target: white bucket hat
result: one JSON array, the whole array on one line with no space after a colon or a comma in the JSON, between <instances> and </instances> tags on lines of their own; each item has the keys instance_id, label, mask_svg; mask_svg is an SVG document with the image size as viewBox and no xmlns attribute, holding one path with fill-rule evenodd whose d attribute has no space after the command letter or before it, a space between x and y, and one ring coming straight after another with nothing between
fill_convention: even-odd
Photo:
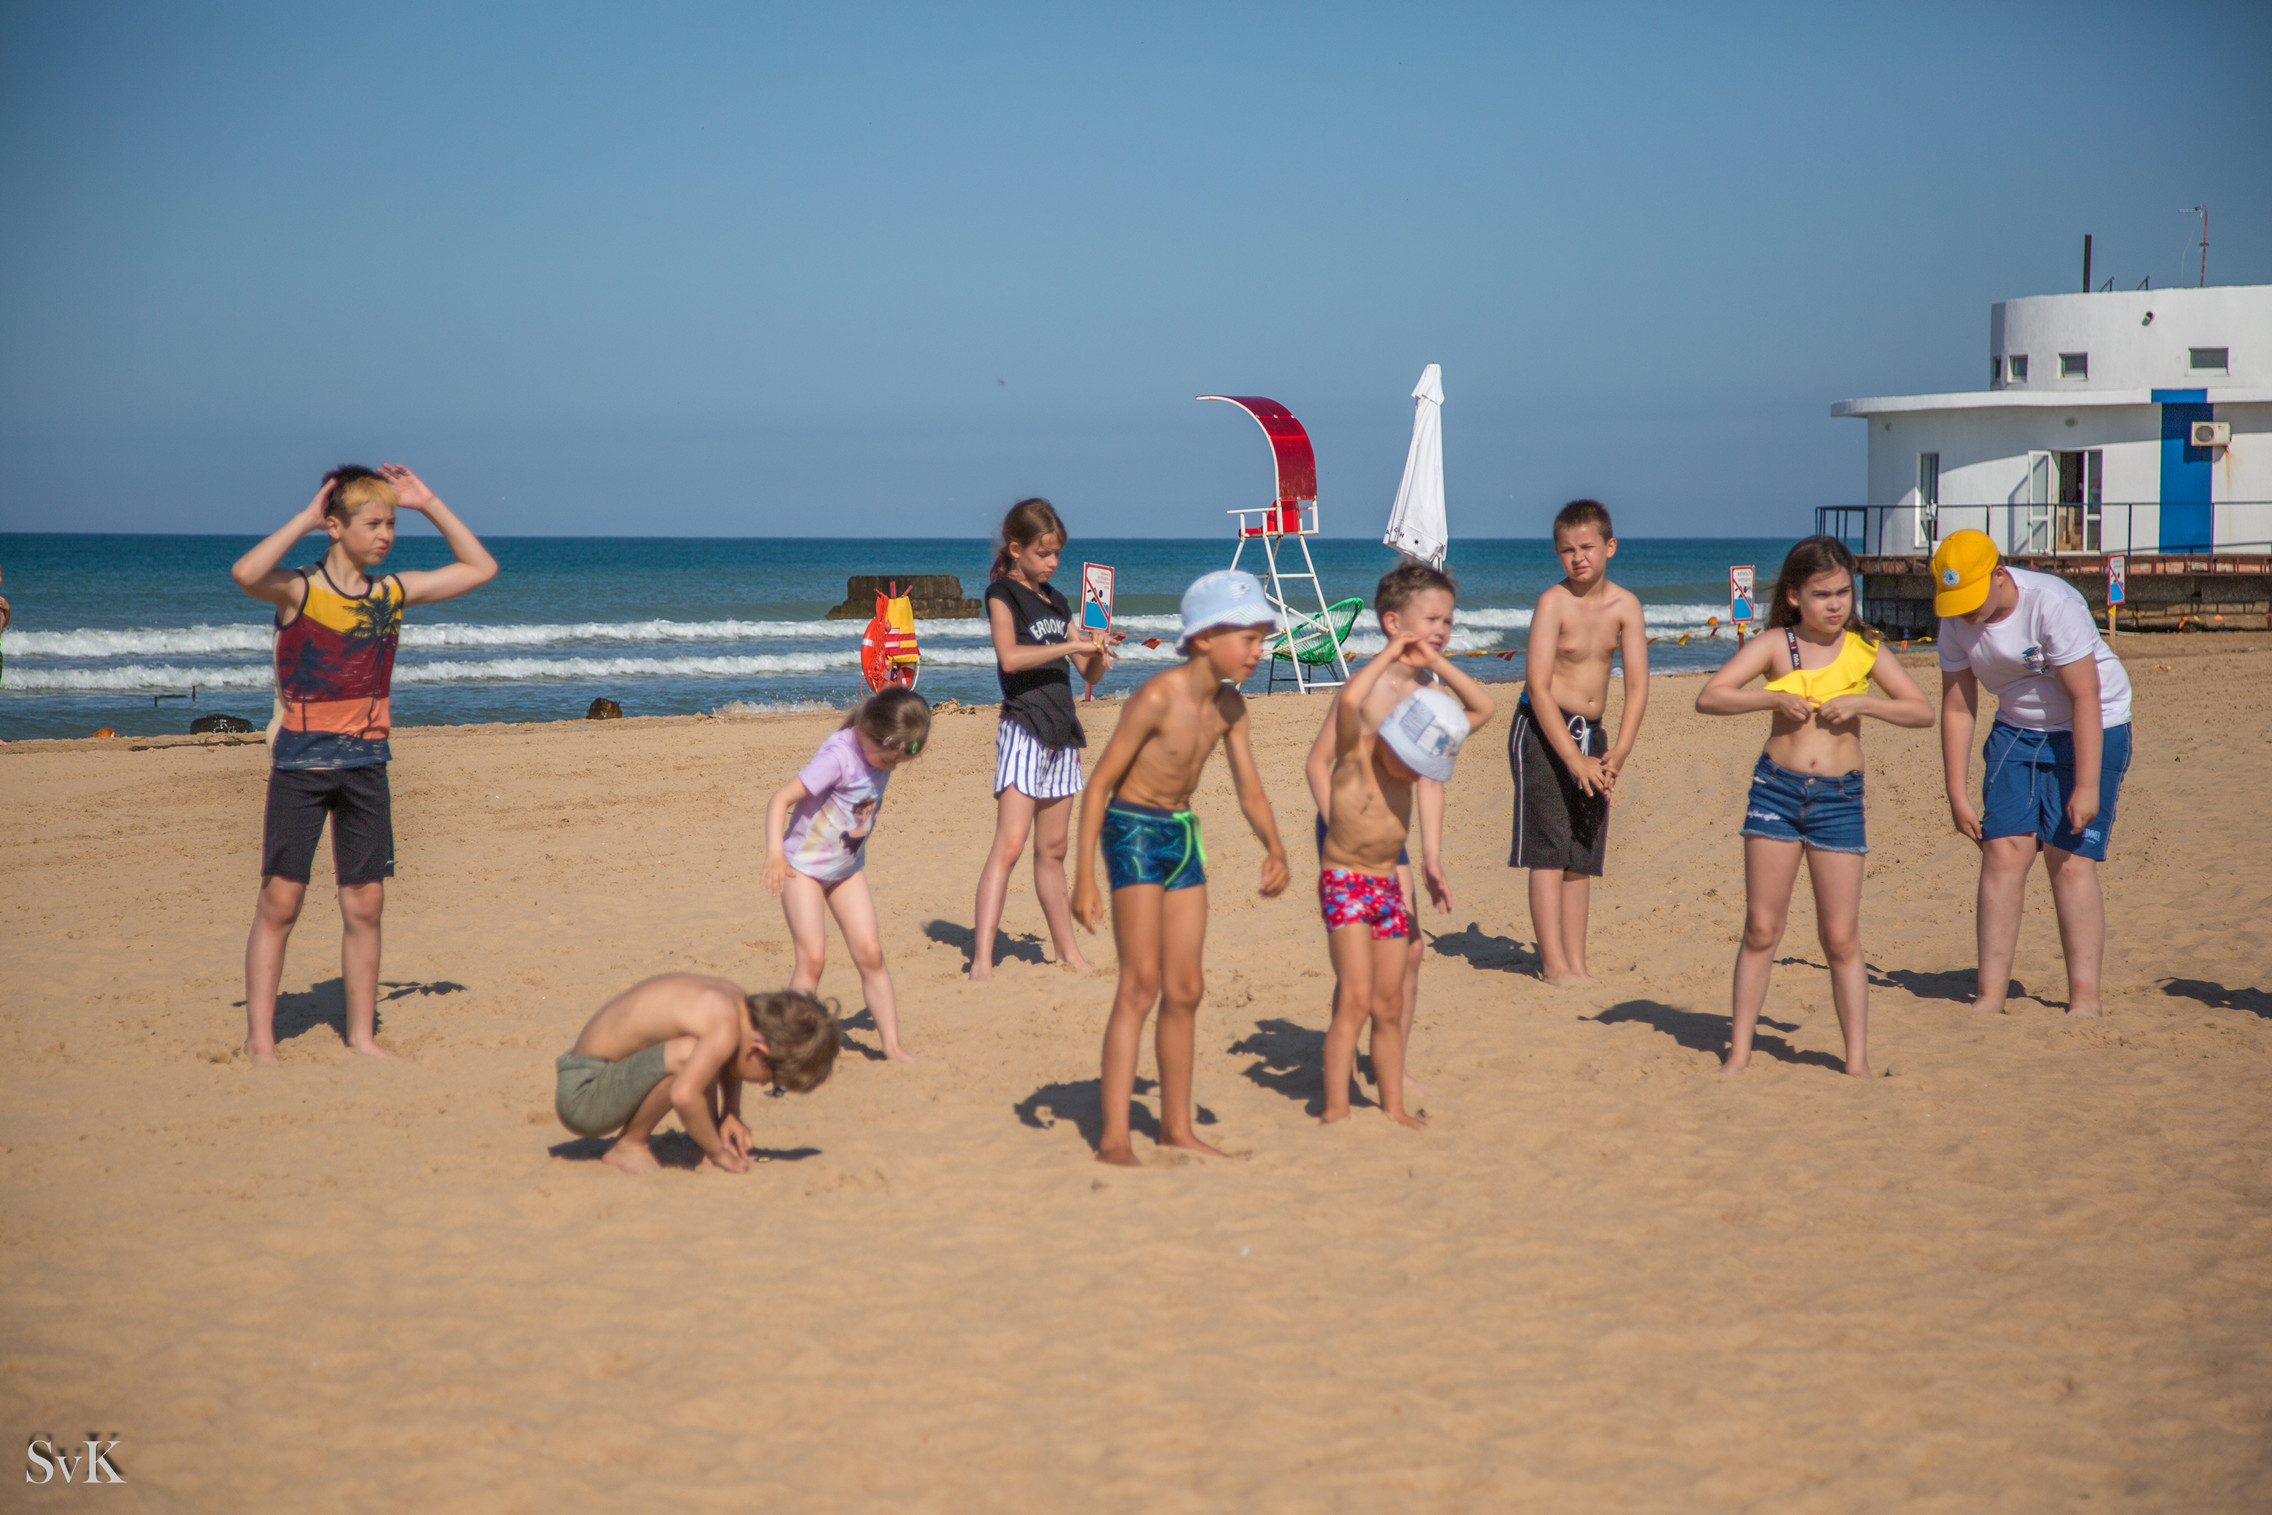
<instances>
[{"instance_id":1,"label":"white bucket hat","mask_svg":"<svg viewBox=\"0 0 2272 1515\"><path fill-rule=\"evenodd\" d=\"M1416 775L1443 783L1452 777L1456 757L1471 729L1465 711L1457 701L1440 689L1426 687L1413 690L1398 704L1380 727L1379 736Z\"/></svg>"},{"instance_id":2,"label":"white bucket hat","mask_svg":"<svg viewBox=\"0 0 2272 1515\"><path fill-rule=\"evenodd\" d=\"M1254 575L1233 568L1206 573L1190 585L1181 600L1181 631L1177 650L1188 655L1188 643L1194 635L1220 627L1276 626L1276 616L1259 581Z\"/></svg>"}]
</instances>

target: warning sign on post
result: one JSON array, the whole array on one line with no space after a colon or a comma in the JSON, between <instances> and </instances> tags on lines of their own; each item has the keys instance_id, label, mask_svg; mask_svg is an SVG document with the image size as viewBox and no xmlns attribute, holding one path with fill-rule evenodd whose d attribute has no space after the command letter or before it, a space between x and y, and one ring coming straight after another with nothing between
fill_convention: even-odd
<instances>
[{"instance_id":1,"label":"warning sign on post","mask_svg":"<svg viewBox=\"0 0 2272 1515\"><path fill-rule=\"evenodd\" d=\"M1755 619L1755 568L1750 565L1730 567L1730 620L1740 628Z\"/></svg>"},{"instance_id":2,"label":"warning sign on post","mask_svg":"<svg viewBox=\"0 0 2272 1515\"><path fill-rule=\"evenodd\" d=\"M1082 595L1081 628L1090 631L1109 631L1111 626L1115 570L1110 566L1084 562L1082 573Z\"/></svg>"},{"instance_id":3,"label":"warning sign on post","mask_svg":"<svg viewBox=\"0 0 2272 1515\"><path fill-rule=\"evenodd\" d=\"M2107 560L2108 584L2108 605L2118 605L2126 603L2126 557L2122 555L2112 555Z\"/></svg>"}]
</instances>

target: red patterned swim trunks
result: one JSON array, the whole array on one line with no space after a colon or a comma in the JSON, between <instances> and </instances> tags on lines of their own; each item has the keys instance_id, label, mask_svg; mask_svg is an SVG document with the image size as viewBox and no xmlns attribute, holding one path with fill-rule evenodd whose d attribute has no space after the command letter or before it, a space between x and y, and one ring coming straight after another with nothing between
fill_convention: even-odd
<instances>
[{"instance_id":1,"label":"red patterned swim trunks","mask_svg":"<svg viewBox=\"0 0 2272 1515\"><path fill-rule=\"evenodd\" d=\"M1356 924L1370 924L1374 940L1409 938L1412 928L1403 892L1395 875L1377 875L1346 869L1326 868L1321 871L1318 885L1321 912L1329 932Z\"/></svg>"}]
</instances>

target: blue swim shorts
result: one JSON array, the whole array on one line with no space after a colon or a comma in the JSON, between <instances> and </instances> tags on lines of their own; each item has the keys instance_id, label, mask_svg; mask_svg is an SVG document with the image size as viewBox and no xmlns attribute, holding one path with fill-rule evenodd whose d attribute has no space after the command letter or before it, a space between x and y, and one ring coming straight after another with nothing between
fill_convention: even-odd
<instances>
[{"instance_id":1,"label":"blue swim shorts","mask_svg":"<svg viewBox=\"0 0 2272 1515\"><path fill-rule=\"evenodd\" d=\"M2133 734L2129 722L2104 730L2097 816L2080 833L2067 828L2064 809L2074 785L2074 752L2072 733L2025 730L1999 721L1994 723L1984 745L1983 838L2033 835L2046 846L2102 862L2107 854L2119 793L2130 760Z\"/></svg>"},{"instance_id":2,"label":"blue swim shorts","mask_svg":"<svg viewBox=\"0 0 2272 1515\"><path fill-rule=\"evenodd\" d=\"M1867 854L1864 810L1864 776L1858 769L1841 775L1811 775L1785 769L1762 754L1754 768L1741 835L1801 843L1818 851Z\"/></svg>"},{"instance_id":3,"label":"blue swim shorts","mask_svg":"<svg viewBox=\"0 0 2272 1515\"><path fill-rule=\"evenodd\" d=\"M1109 888L1114 891L1133 886L1154 885L1173 890L1205 885L1205 856L1198 817L1190 810L1174 811L1117 800L1108 803L1100 832Z\"/></svg>"}]
</instances>

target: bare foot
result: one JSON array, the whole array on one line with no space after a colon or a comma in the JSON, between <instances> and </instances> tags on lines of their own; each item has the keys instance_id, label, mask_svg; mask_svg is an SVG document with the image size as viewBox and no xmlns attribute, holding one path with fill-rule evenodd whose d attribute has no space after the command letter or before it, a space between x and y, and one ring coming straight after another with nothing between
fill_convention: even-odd
<instances>
[{"instance_id":1,"label":"bare foot","mask_svg":"<svg viewBox=\"0 0 2272 1515\"><path fill-rule=\"evenodd\" d=\"M885 1060L911 1064L923 1061L900 1046L887 1046L884 1050Z\"/></svg>"},{"instance_id":2,"label":"bare foot","mask_svg":"<svg viewBox=\"0 0 2272 1515\"><path fill-rule=\"evenodd\" d=\"M1091 971L1093 966L1077 952L1060 953L1059 966L1066 971L1077 973L1085 973Z\"/></svg>"},{"instance_id":3,"label":"bare foot","mask_svg":"<svg viewBox=\"0 0 2272 1515\"><path fill-rule=\"evenodd\" d=\"M263 1047L257 1046L248 1038L241 1048L244 1055L253 1066L277 1067L279 1063L273 1043Z\"/></svg>"},{"instance_id":4,"label":"bare foot","mask_svg":"<svg viewBox=\"0 0 2272 1515\"><path fill-rule=\"evenodd\" d=\"M361 1043L349 1042L349 1049L353 1052L364 1056L383 1059L390 1058L392 1055L379 1046L375 1041Z\"/></svg>"},{"instance_id":5,"label":"bare foot","mask_svg":"<svg viewBox=\"0 0 2272 1515\"><path fill-rule=\"evenodd\" d=\"M1227 1153L1189 1133L1164 1137L1159 1145L1195 1152L1207 1156L1228 1157Z\"/></svg>"},{"instance_id":6,"label":"bare foot","mask_svg":"<svg viewBox=\"0 0 2272 1515\"><path fill-rule=\"evenodd\" d=\"M2095 1018L2101 1015L2102 1011L2101 1003L2096 999L2072 1001L2065 1013L2070 1018Z\"/></svg>"},{"instance_id":7,"label":"bare foot","mask_svg":"<svg viewBox=\"0 0 2272 1515\"><path fill-rule=\"evenodd\" d=\"M1438 1091L1407 1073L1402 1077L1402 1088L1408 1094L1416 1094L1433 1097Z\"/></svg>"},{"instance_id":8,"label":"bare foot","mask_svg":"<svg viewBox=\"0 0 2272 1515\"><path fill-rule=\"evenodd\" d=\"M1845 1065L1844 1071L1847 1076L1859 1079L1868 1079L1872 1077L1871 1071L1865 1061L1858 1063L1849 1060Z\"/></svg>"},{"instance_id":9,"label":"bare foot","mask_svg":"<svg viewBox=\"0 0 2272 1515\"><path fill-rule=\"evenodd\" d=\"M1401 1111L1386 1111L1390 1118L1405 1128L1417 1130L1426 1130L1426 1122L1422 1119Z\"/></svg>"},{"instance_id":10,"label":"bare foot","mask_svg":"<svg viewBox=\"0 0 2272 1515\"><path fill-rule=\"evenodd\" d=\"M1319 1118L1319 1125L1328 1125L1347 1119L1352 1111L1347 1105L1337 1109L1329 1107Z\"/></svg>"},{"instance_id":11,"label":"bare foot","mask_svg":"<svg viewBox=\"0 0 2272 1515\"><path fill-rule=\"evenodd\" d=\"M1551 976L1541 975L1549 987L1563 989L1575 987L1593 982L1589 976L1575 972L1568 972Z\"/></svg>"},{"instance_id":12,"label":"bare foot","mask_svg":"<svg viewBox=\"0 0 2272 1515\"><path fill-rule=\"evenodd\" d=\"M969 970L969 981L974 982L982 982L991 981L993 964L974 961Z\"/></svg>"},{"instance_id":13,"label":"bare foot","mask_svg":"<svg viewBox=\"0 0 2272 1515\"><path fill-rule=\"evenodd\" d=\"M1748 1053L1740 1059L1731 1053L1724 1057L1720 1070L1722 1074L1730 1075L1740 1073L1748 1066L1749 1058Z\"/></svg>"},{"instance_id":14,"label":"bare foot","mask_svg":"<svg viewBox=\"0 0 2272 1515\"><path fill-rule=\"evenodd\" d=\"M644 1175L661 1171L661 1165L644 1139L636 1142L618 1139L600 1159L604 1163L630 1175Z\"/></svg>"},{"instance_id":15,"label":"bare foot","mask_svg":"<svg viewBox=\"0 0 2272 1515\"><path fill-rule=\"evenodd\" d=\"M1142 1166L1129 1144L1125 1143L1113 1146L1100 1147L1096 1160L1101 1163L1119 1167L1132 1168Z\"/></svg>"},{"instance_id":16,"label":"bare foot","mask_svg":"<svg viewBox=\"0 0 2272 1515\"><path fill-rule=\"evenodd\" d=\"M1976 995L1972 1005L1973 1009L1982 1013L2008 1013L2005 996Z\"/></svg>"}]
</instances>

